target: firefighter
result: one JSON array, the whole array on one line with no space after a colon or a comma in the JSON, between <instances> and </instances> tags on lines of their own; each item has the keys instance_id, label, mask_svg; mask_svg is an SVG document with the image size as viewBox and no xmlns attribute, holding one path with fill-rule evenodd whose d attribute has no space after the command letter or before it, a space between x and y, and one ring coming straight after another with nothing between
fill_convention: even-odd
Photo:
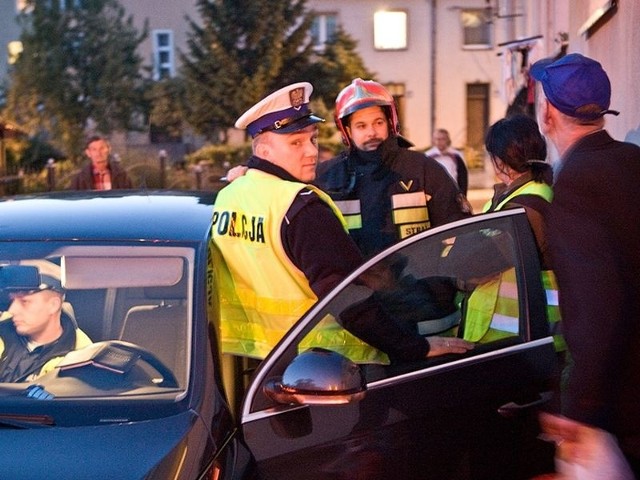
<instances>
[{"instance_id":1,"label":"firefighter","mask_svg":"<svg viewBox=\"0 0 640 480\"><path fill-rule=\"evenodd\" d=\"M472 210L466 198L446 171L437 161L409 148L413 145L400 135L397 111L393 97L382 85L374 81L357 78L338 94L335 105L335 121L347 149L336 157L319 165L316 184L330 195L345 216L350 233L365 257L372 256L400 240L434 226L468 217Z\"/></svg>"}]
</instances>

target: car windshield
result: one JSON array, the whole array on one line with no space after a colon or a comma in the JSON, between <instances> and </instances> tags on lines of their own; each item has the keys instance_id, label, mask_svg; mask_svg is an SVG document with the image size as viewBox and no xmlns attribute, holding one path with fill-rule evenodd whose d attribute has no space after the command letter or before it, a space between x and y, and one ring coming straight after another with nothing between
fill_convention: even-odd
<instances>
[{"instance_id":1,"label":"car windshield","mask_svg":"<svg viewBox=\"0 0 640 480\"><path fill-rule=\"evenodd\" d=\"M191 347L192 285L194 274L194 249L188 246L163 243L157 246L141 245L85 244L46 242L10 242L3 244L0 253L0 302L3 360L27 347L30 353L46 357L44 351L51 346L39 344L29 323L34 315L26 301L48 289L60 293L61 310L47 313L59 318L65 336L55 341L59 346L51 350L52 363L45 358L38 360L37 367L31 370L24 366L24 358L10 367L3 369L0 387L0 405L17 398L45 398L62 402L66 399L93 398L105 401L116 400L154 399L175 402L186 395ZM68 338L70 330L76 335Z\"/></svg>"}]
</instances>

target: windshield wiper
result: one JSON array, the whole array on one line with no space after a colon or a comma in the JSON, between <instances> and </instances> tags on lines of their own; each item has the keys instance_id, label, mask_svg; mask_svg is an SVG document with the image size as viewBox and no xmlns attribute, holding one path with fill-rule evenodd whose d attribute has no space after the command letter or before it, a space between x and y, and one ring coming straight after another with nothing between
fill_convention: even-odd
<instances>
[{"instance_id":1,"label":"windshield wiper","mask_svg":"<svg viewBox=\"0 0 640 480\"><path fill-rule=\"evenodd\" d=\"M28 429L37 428L46 428L54 426L54 421L52 417L48 415L26 415L16 414L0 413L0 428Z\"/></svg>"},{"instance_id":2,"label":"windshield wiper","mask_svg":"<svg viewBox=\"0 0 640 480\"><path fill-rule=\"evenodd\" d=\"M0 413L0 428L6 428L25 429L50 427L54 425L54 421L52 417L48 415L38 415L6 413ZM48 392L40 385L30 385L26 388L15 384L11 385L7 384L0 387L0 396L26 397L37 400L50 400L54 398L54 395Z\"/></svg>"}]
</instances>

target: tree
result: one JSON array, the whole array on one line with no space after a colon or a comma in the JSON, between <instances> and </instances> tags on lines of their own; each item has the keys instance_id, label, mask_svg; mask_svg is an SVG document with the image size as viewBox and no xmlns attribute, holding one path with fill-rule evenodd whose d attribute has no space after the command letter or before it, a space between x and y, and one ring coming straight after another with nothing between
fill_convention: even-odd
<instances>
[{"instance_id":1,"label":"tree","mask_svg":"<svg viewBox=\"0 0 640 480\"><path fill-rule=\"evenodd\" d=\"M154 83L144 96L150 103L149 123L150 127L151 141L156 142L177 141L182 138L184 110L184 82L181 78L164 78Z\"/></svg>"},{"instance_id":2,"label":"tree","mask_svg":"<svg viewBox=\"0 0 640 480\"><path fill-rule=\"evenodd\" d=\"M369 72L357 51L357 42L340 27L337 31L333 39L326 43L323 50L315 56L304 76L307 78L320 80L314 82L314 98L320 98L329 109L333 110L336 97L343 88L352 82L354 78L374 79L374 74Z\"/></svg>"},{"instance_id":3,"label":"tree","mask_svg":"<svg viewBox=\"0 0 640 480\"><path fill-rule=\"evenodd\" d=\"M309 31L312 20L311 14L305 7L305 0L275 0L268 2L258 2L254 0L197 0L198 10L201 16L201 23L187 18L190 29L188 44L189 53L182 55L183 71L186 82L186 119L197 132L211 139L221 136L225 141L225 132L246 109L272 91L295 81L307 80L304 75L308 68L311 54Z\"/></svg>"},{"instance_id":4,"label":"tree","mask_svg":"<svg viewBox=\"0 0 640 480\"><path fill-rule=\"evenodd\" d=\"M117 0L82 0L79 6L60 9L60 3L47 0L28 0L28 7L21 16L23 50L15 64L7 97L7 110L16 121L33 133L48 134L54 144L72 155L80 153L86 129L92 127L105 135L117 130L129 130L141 126L144 86L145 82L142 76L142 58L135 52L146 36L146 25L142 34L134 27L132 17L125 18L125 11Z\"/></svg>"}]
</instances>

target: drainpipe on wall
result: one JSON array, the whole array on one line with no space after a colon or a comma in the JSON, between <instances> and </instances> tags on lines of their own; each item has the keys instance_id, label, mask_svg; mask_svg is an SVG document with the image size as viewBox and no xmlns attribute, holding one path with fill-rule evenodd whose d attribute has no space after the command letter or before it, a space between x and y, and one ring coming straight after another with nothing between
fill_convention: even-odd
<instances>
[{"instance_id":1,"label":"drainpipe on wall","mask_svg":"<svg viewBox=\"0 0 640 480\"><path fill-rule=\"evenodd\" d=\"M437 0L431 0L431 46L430 59L431 63L430 88L430 101L431 105L429 118L430 124L430 138L435 128L436 110L436 60L437 44L436 39L437 29L437 16L436 12L437 8Z\"/></svg>"}]
</instances>

